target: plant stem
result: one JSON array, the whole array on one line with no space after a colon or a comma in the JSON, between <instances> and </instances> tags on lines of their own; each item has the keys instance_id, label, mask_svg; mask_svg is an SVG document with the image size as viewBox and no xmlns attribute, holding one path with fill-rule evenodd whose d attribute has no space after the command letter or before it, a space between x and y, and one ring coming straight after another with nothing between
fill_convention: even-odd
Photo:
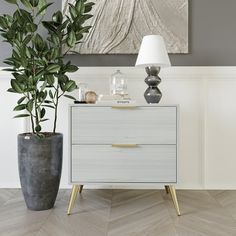
<instances>
[{"instance_id":1,"label":"plant stem","mask_svg":"<svg viewBox=\"0 0 236 236\"><path fill-rule=\"evenodd\" d=\"M59 88L59 84L57 85L56 94L56 99L55 106L54 121L53 132L55 135L57 123L58 104L59 96L58 92Z\"/></svg>"},{"instance_id":2,"label":"plant stem","mask_svg":"<svg viewBox=\"0 0 236 236\"><path fill-rule=\"evenodd\" d=\"M32 128L32 132L35 133L35 130L33 116L31 112L30 114L31 122Z\"/></svg>"},{"instance_id":3,"label":"plant stem","mask_svg":"<svg viewBox=\"0 0 236 236\"><path fill-rule=\"evenodd\" d=\"M36 122L36 126L40 125L39 124L38 114L37 105L37 98L35 93L35 114L36 118L35 116Z\"/></svg>"},{"instance_id":4,"label":"plant stem","mask_svg":"<svg viewBox=\"0 0 236 236\"><path fill-rule=\"evenodd\" d=\"M34 99L35 103L35 116L36 128L39 125L37 105L37 92L35 92L35 94L33 95L35 95ZM36 70L35 57L33 54L33 77L37 76L36 75ZM35 12L33 6L32 8L32 13L34 21L35 21ZM36 129L35 131L35 126L33 132L33 133L37 133ZM32 47L34 51L34 46L35 48L34 43L32 46ZM37 84L35 85L36 87L35 91L37 91ZM35 34L36 33L33 33L33 37Z\"/></svg>"},{"instance_id":5,"label":"plant stem","mask_svg":"<svg viewBox=\"0 0 236 236\"><path fill-rule=\"evenodd\" d=\"M32 132L35 133L35 131L34 120L32 110L30 113L31 124L32 128ZM28 99L29 99L29 98L28 97Z\"/></svg>"},{"instance_id":6,"label":"plant stem","mask_svg":"<svg viewBox=\"0 0 236 236\"><path fill-rule=\"evenodd\" d=\"M31 122L32 132L35 133L34 121L32 112L30 112L30 116ZM28 92L27 94L23 94L27 97L28 101L30 101L30 96Z\"/></svg>"}]
</instances>

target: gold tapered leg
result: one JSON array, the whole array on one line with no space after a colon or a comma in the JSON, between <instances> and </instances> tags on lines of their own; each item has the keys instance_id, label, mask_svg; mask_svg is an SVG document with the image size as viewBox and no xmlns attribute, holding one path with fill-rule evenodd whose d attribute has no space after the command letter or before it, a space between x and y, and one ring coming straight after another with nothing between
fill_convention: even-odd
<instances>
[{"instance_id":1,"label":"gold tapered leg","mask_svg":"<svg viewBox=\"0 0 236 236\"><path fill-rule=\"evenodd\" d=\"M177 198L175 188L173 185L169 185L171 186L168 186L170 191L171 196L176 210L179 217L181 215L180 212L180 211Z\"/></svg>"},{"instance_id":2,"label":"gold tapered leg","mask_svg":"<svg viewBox=\"0 0 236 236\"><path fill-rule=\"evenodd\" d=\"M73 185L72 191L71 194L68 208L67 215L70 215L73 207L76 200L79 189L79 186L77 185Z\"/></svg>"},{"instance_id":3,"label":"gold tapered leg","mask_svg":"<svg viewBox=\"0 0 236 236\"><path fill-rule=\"evenodd\" d=\"M165 185L165 188L166 194L169 194L170 190L169 191L169 186L167 185Z\"/></svg>"},{"instance_id":4,"label":"gold tapered leg","mask_svg":"<svg viewBox=\"0 0 236 236\"><path fill-rule=\"evenodd\" d=\"M80 195L81 194L83 189L83 185L80 185L79 190Z\"/></svg>"}]
</instances>

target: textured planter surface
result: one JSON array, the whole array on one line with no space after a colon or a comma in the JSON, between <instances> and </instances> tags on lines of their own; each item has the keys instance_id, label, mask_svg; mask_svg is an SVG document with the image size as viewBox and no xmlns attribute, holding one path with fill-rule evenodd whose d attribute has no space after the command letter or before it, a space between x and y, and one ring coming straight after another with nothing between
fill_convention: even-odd
<instances>
[{"instance_id":1,"label":"textured planter surface","mask_svg":"<svg viewBox=\"0 0 236 236\"><path fill-rule=\"evenodd\" d=\"M49 209L53 207L56 199L59 187L61 175L62 164L63 142L63 134L57 134L47 137L41 139L34 135L30 134L18 134L18 158L19 170L21 185L25 201L28 208L32 210L45 210Z\"/></svg>"}]
</instances>

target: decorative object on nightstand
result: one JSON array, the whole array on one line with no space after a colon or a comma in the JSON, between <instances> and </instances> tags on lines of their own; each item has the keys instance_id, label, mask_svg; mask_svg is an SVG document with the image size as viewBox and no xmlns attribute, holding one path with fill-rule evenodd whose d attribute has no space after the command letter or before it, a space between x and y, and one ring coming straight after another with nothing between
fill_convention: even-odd
<instances>
[{"instance_id":1,"label":"decorative object on nightstand","mask_svg":"<svg viewBox=\"0 0 236 236\"><path fill-rule=\"evenodd\" d=\"M171 65L167 51L165 46L164 39L159 35L148 35L143 38L143 39L138 56L136 63L137 68L138 67L145 67L146 71L148 75L146 79L145 80L146 84L150 87L145 91L144 96L148 104L149 103L159 103L162 97L162 93L161 92L157 86L161 83L161 79L158 75L162 67L167 67L171 66Z\"/></svg>"},{"instance_id":2,"label":"decorative object on nightstand","mask_svg":"<svg viewBox=\"0 0 236 236\"><path fill-rule=\"evenodd\" d=\"M92 104L96 103L98 95L97 97L97 94L93 91L89 91L85 93L85 102L88 103Z\"/></svg>"},{"instance_id":3,"label":"decorative object on nightstand","mask_svg":"<svg viewBox=\"0 0 236 236\"><path fill-rule=\"evenodd\" d=\"M101 105L116 105L127 104L125 105L130 104L136 104L136 101L131 99L132 98L126 97L122 98L118 95L106 95L100 94L97 99L96 104Z\"/></svg>"},{"instance_id":4,"label":"decorative object on nightstand","mask_svg":"<svg viewBox=\"0 0 236 236\"><path fill-rule=\"evenodd\" d=\"M78 96L77 103L85 103L85 95L88 90L88 85L85 83L79 83L78 86Z\"/></svg>"},{"instance_id":5,"label":"decorative object on nightstand","mask_svg":"<svg viewBox=\"0 0 236 236\"><path fill-rule=\"evenodd\" d=\"M127 94L128 96L127 89L127 82L126 75L120 72L122 71L118 70L117 69L116 73L112 74L110 81L110 94L113 95L117 95L121 96L122 100Z\"/></svg>"}]
</instances>

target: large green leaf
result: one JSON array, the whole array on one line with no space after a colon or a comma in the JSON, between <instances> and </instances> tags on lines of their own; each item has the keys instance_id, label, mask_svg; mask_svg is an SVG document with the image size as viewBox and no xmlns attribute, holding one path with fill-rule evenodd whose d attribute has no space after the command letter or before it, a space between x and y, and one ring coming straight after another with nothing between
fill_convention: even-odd
<instances>
[{"instance_id":1,"label":"large green leaf","mask_svg":"<svg viewBox=\"0 0 236 236\"><path fill-rule=\"evenodd\" d=\"M36 52L33 48L29 47L28 48L28 49L30 52L32 56L37 57L37 53Z\"/></svg>"},{"instance_id":2,"label":"large green leaf","mask_svg":"<svg viewBox=\"0 0 236 236\"><path fill-rule=\"evenodd\" d=\"M82 28L79 30L79 33L82 33L80 34L84 33L88 33L91 27L92 29L92 26L91 26L86 26ZM79 38L79 40L80 40L80 39Z\"/></svg>"},{"instance_id":3,"label":"large green leaf","mask_svg":"<svg viewBox=\"0 0 236 236\"><path fill-rule=\"evenodd\" d=\"M40 127L42 126L38 125L35 127L35 131L38 132L40 132L42 128Z\"/></svg>"},{"instance_id":4,"label":"large green leaf","mask_svg":"<svg viewBox=\"0 0 236 236\"><path fill-rule=\"evenodd\" d=\"M32 112L34 104L34 99L32 99L29 101L28 102L26 106L27 111Z\"/></svg>"},{"instance_id":5,"label":"large green leaf","mask_svg":"<svg viewBox=\"0 0 236 236\"><path fill-rule=\"evenodd\" d=\"M10 68L4 68L6 69L2 69L2 71L15 72L18 70Z\"/></svg>"},{"instance_id":6,"label":"large green leaf","mask_svg":"<svg viewBox=\"0 0 236 236\"><path fill-rule=\"evenodd\" d=\"M72 97L74 96L67 95L63 95L68 98L76 101L76 98Z\"/></svg>"},{"instance_id":7,"label":"large green leaf","mask_svg":"<svg viewBox=\"0 0 236 236\"><path fill-rule=\"evenodd\" d=\"M0 16L0 27L3 29L7 29L8 27L8 23L7 19L3 16Z\"/></svg>"},{"instance_id":8,"label":"large green leaf","mask_svg":"<svg viewBox=\"0 0 236 236\"><path fill-rule=\"evenodd\" d=\"M23 18L24 22L23 21L24 24L28 23L32 23L33 25L33 18L31 14L32 13L30 13L27 11L23 9L19 9L18 11L19 11L21 17Z\"/></svg>"},{"instance_id":9,"label":"large green leaf","mask_svg":"<svg viewBox=\"0 0 236 236\"><path fill-rule=\"evenodd\" d=\"M30 4L29 0L20 0L23 5L28 8L32 8L31 4Z\"/></svg>"},{"instance_id":10,"label":"large green leaf","mask_svg":"<svg viewBox=\"0 0 236 236\"><path fill-rule=\"evenodd\" d=\"M44 100L44 103L49 104L54 103L52 101L48 100Z\"/></svg>"},{"instance_id":11,"label":"large green leaf","mask_svg":"<svg viewBox=\"0 0 236 236\"><path fill-rule=\"evenodd\" d=\"M77 87L75 81L71 80L67 82L65 86L65 91L70 92L74 91Z\"/></svg>"},{"instance_id":12,"label":"large green leaf","mask_svg":"<svg viewBox=\"0 0 236 236\"><path fill-rule=\"evenodd\" d=\"M53 85L55 81L54 76L55 75L50 75L52 74L48 75L45 75L45 78L48 84L51 86Z\"/></svg>"},{"instance_id":13,"label":"large green leaf","mask_svg":"<svg viewBox=\"0 0 236 236\"><path fill-rule=\"evenodd\" d=\"M29 117L31 115L27 114L22 114L14 116L14 118L20 118Z\"/></svg>"},{"instance_id":14,"label":"large green leaf","mask_svg":"<svg viewBox=\"0 0 236 236\"><path fill-rule=\"evenodd\" d=\"M21 85L14 79L11 80L11 85L15 92L16 91L18 93L23 93L23 89Z\"/></svg>"},{"instance_id":15,"label":"large green leaf","mask_svg":"<svg viewBox=\"0 0 236 236\"><path fill-rule=\"evenodd\" d=\"M78 69L78 67L74 65L69 65L66 69L67 72L72 73L77 71Z\"/></svg>"},{"instance_id":16,"label":"large green leaf","mask_svg":"<svg viewBox=\"0 0 236 236\"><path fill-rule=\"evenodd\" d=\"M71 20L67 19L61 24L60 28L61 30L65 29L70 21Z\"/></svg>"},{"instance_id":17,"label":"large green leaf","mask_svg":"<svg viewBox=\"0 0 236 236\"><path fill-rule=\"evenodd\" d=\"M41 15L39 14L44 15L46 13L46 9L51 5L54 3L48 3L40 7L39 11L37 12L36 16ZM40 6L39 4L38 6Z\"/></svg>"},{"instance_id":18,"label":"large green leaf","mask_svg":"<svg viewBox=\"0 0 236 236\"><path fill-rule=\"evenodd\" d=\"M43 122L50 120L48 119L42 119L41 118L40 123Z\"/></svg>"},{"instance_id":19,"label":"large green leaf","mask_svg":"<svg viewBox=\"0 0 236 236\"><path fill-rule=\"evenodd\" d=\"M74 31L72 30L71 30L68 36L67 41L67 45L70 47L74 47L76 42L76 36Z\"/></svg>"},{"instance_id":20,"label":"large green leaf","mask_svg":"<svg viewBox=\"0 0 236 236\"><path fill-rule=\"evenodd\" d=\"M43 21L42 23L45 28L50 32L57 33L57 30L54 25L54 22L48 21Z\"/></svg>"},{"instance_id":21,"label":"large green leaf","mask_svg":"<svg viewBox=\"0 0 236 236\"><path fill-rule=\"evenodd\" d=\"M26 98L25 96L21 98L17 101L17 104L21 104Z\"/></svg>"},{"instance_id":22,"label":"large green leaf","mask_svg":"<svg viewBox=\"0 0 236 236\"><path fill-rule=\"evenodd\" d=\"M28 77L25 75L24 75L17 73L13 73L12 75L16 78L18 82L25 82L23 81L27 80Z\"/></svg>"},{"instance_id":23,"label":"large green leaf","mask_svg":"<svg viewBox=\"0 0 236 236\"><path fill-rule=\"evenodd\" d=\"M38 26L36 24L30 23L26 25L26 30L29 32L35 32L37 30Z\"/></svg>"},{"instance_id":24,"label":"large green leaf","mask_svg":"<svg viewBox=\"0 0 236 236\"><path fill-rule=\"evenodd\" d=\"M40 91L44 91L47 85L47 80L45 80L40 89L42 90Z\"/></svg>"},{"instance_id":25,"label":"large green leaf","mask_svg":"<svg viewBox=\"0 0 236 236\"><path fill-rule=\"evenodd\" d=\"M38 6L37 9L39 10L44 6L47 4L47 0L39 0Z\"/></svg>"},{"instance_id":26,"label":"large green leaf","mask_svg":"<svg viewBox=\"0 0 236 236\"><path fill-rule=\"evenodd\" d=\"M73 20L77 17L78 13L74 5L73 5L69 3L69 10L71 17Z\"/></svg>"},{"instance_id":27,"label":"large green leaf","mask_svg":"<svg viewBox=\"0 0 236 236\"><path fill-rule=\"evenodd\" d=\"M61 11L57 11L57 12L53 14L53 18L52 18L54 22L60 23L61 24L63 20L63 15Z\"/></svg>"},{"instance_id":28,"label":"large green leaf","mask_svg":"<svg viewBox=\"0 0 236 236\"><path fill-rule=\"evenodd\" d=\"M51 39L54 44L59 45L60 44L60 40L58 36L54 34L52 36L51 34Z\"/></svg>"},{"instance_id":29,"label":"large green leaf","mask_svg":"<svg viewBox=\"0 0 236 236\"><path fill-rule=\"evenodd\" d=\"M25 21L22 15L19 10L18 8L18 10L14 12L13 16L14 20L18 25L23 26L25 22Z\"/></svg>"},{"instance_id":30,"label":"large green leaf","mask_svg":"<svg viewBox=\"0 0 236 236\"><path fill-rule=\"evenodd\" d=\"M12 52L12 54L13 58L14 58L18 60L22 59L21 58L21 56L18 51L17 51L13 49Z\"/></svg>"},{"instance_id":31,"label":"large green leaf","mask_svg":"<svg viewBox=\"0 0 236 236\"><path fill-rule=\"evenodd\" d=\"M26 108L26 104L21 104L17 105L14 109L14 111L19 111L27 109Z\"/></svg>"},{"instance_id":32,"label":"large green leaf","mask_svg":"<svg viewBox=\"0 0 236 236\"><path fill-rule=\"evenodd\" d=\"M60 66L56 64L52 64L50 65L46 68L46 69L48 73L55 73L59 71L60 70Z\"/></svg>"},{"instance_id":33,"label":"large green leaf","mask_svg":"<svg viewBox=\"0 0 236 236\"><path fill-rule=\"evenodd\" d=\"M13 88L9 88L7 91L7 92L16 93L17 93Z\"/></svg>"},{"instance_id":34,"label":"large green leaf","mask_svg":"<svg viewBox=\"0 0 236 236\"><path fill-rule=\"evenodd\" d=\"M41 77L45 74L45 72L44 68L38 68L36 71L36 77L40 78Z\"/></svg>"},{"instance_id":35,"label":"large green leaf","mask_svg":"<svg viewBox=\"0 0 236 236\"><path fill-rule=\"evenodd\" d=\"M25 53L28 58L31 58L32 56L28 47L25 47Z\"/></svg>"},{"instance_id":36,"label":"large green leaf","mask_svg":"<svg viewBox=\"0 0 236 236\"><path fill-rule=\"evenodd\" d=\"M4 0L7 2L13 4L17 4L17 0Z\"/></svg>"},{"instance_id":37,"label":"large green leaf","mask_svg":"<svg viewBox=\"0 0 236 236\"><path fill-rule=\"evenodd\" d=\"M83 1L77 1L75 7L78 13L83 14L85 11L85 5Z\"/></svg>"},{"instance_id":38,"label":"large green leaf","mask_svg":"<svg viewBox=\"0 0 236 236\"><path fill-rule=\"evenodd\" d=\"M44 101L42 100L46 99L47 95L47 91L40 91L38 96L39 100Z\"/></svg>"},{"instance_id":39,"label":"large green leaf","mask_svg":"<svg viewBox=\"0 0 236 236\"><path fill-rule=\"evenodd\" d=\"M85 8L84 13L87 13L91 11L94 4L95 6L95 3L94 2L90 2L85 4Z\"/></svg>"},{"instance_id":40,"label":"large green leaf","mask_svg":"<svg viewBox=\"0 0 236 236\"><path fill-rule=\"evenodd\" d=\"M49 90L49 95L51 99L55 99L54 98L53 94L51 90Z\"/></svg>"},{"instance_id":41,"label":"large green leaf","mask_svg":"<svg viewBox=\"0 0 236 236\"><path fill-rule=\"evenodd\" d=\"M45 47L44 41L41 35L37 34L36 34L33 40L35 46L38 51L42 51L46 48Z\"/></svg>"},{"instance_id":42,"label":"large green leaf","mask_svg":"<svg viewBox=\"0 0 236 236\"><path fill-rule=\"evenodd\" d=\"M59 52L58 48L52 48L50 52L50 53L51 60L54 60L60 56L59 53Z\"/></svg>"},{"instance_id":43,"label":"large green leaf","mask_svg":"<svg viewBox=\"0 0 236 236\"><path fill-rule=\"evenodd\" d=\"M45 116L46 112L45 108L42 108L42 109L40 113L40 117L41 119Z\"/></svg>"},{"instance_id":44,"label":"large green leaf","mask_svg":"<svg viewBox=\"0 0 236 236\"><path fill-rule=\"evenodd\" d=\"M90 14L86 14L81 17L83 20L84 21L85 21L93 17L94 16Z\"/></svg>"},{"instance_id":45,"label":"large green leaf","mask_svg":"<svg viewBox=\"0 0 236 236\"><path fill-rule=\"evenodd\" d=\"M23 43L23 44L27 45L31 40L33 36L32 35L31 33L30 35L28 35L24 38Z\"/></svg>"},{"instance_id":46,"label":"large green leaf","mask_svg":"<svg viewBox=\"0 0 236 236\"><path fill-rule=\"evenodd\" d=\"M4 16L8 22L9 23L13 23L13 19L12 15L4 14Z\"/></svg>"},{"instance_id":47,"label":"large green leaf","mask_svg":"<svg viewBox=\"0 0 236 236\"><path fill-rule=\"evenodd\" d=\"M58 76L59 83L67 83L65 82L69 81L69 77L67 75L63 74Z\"/></svg>"},{"instance_id":48,"label":"large green leaf","mask_svg":"<svg viewBox=\"0 0 236 236\"><path fill-rule=\"evenodd\" d=\"M10 65L11 66L15 66L13 67L19 68L21 65L20 60L13 58L9 58L5 60L4 59L4 63ZM15 71L15 69L14 69L13 69L8 68L3 70L7 71Z\"/></svg>"},{"instance_id":49,"label":"large green leaf","mask_svg":"<svg viewBox=\"0 0 236 236\"><path fill-rule=\"evenodd\" d=\"M32 7L37 7L39 3L39 0L29 0L30 3Z\"/></svg>"},{"instance_id":50,"label":"large green leaf","mask_svg":"<svg viewBox=\"0 0 236 236\"><path fill-rule=\"evenodd\" d=\"M8 65L13 66L15 66L15 63L11 60L4 60L3 62Z\"/></svg>"}]
</instances>

